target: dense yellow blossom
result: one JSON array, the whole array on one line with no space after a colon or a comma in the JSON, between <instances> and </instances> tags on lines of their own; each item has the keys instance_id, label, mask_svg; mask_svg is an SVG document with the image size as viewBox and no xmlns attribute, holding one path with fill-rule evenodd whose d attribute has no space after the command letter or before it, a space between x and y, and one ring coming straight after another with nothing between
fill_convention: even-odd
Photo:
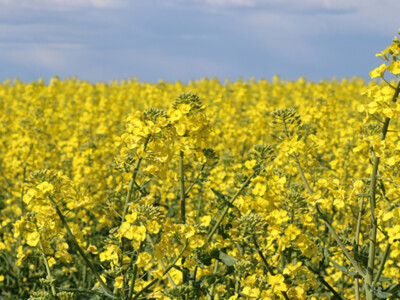
<instances>
[{"instance_id":1,"label":"dense yellow blossom","mask_svg":"<svg viewBox=\"0 0 400 300\"><path fill-rule=\"evenodd\" d=\"M378 275L379 259L386 259L381 275L396 283L400 280L398 264L400 257L400 148L398 86L400 45L397 39L377 56L385 62L369 73L380 80L367 83L360 78L315 82L301 78L297 81L240 79L234 82L206 78L186 83L142 83L135 79L93 84L73 78L64 80L55 77L47 84L42 80L29 83L9 80L0 84L0 220L0 253L5 266L0 268L0 289L17 298L27 298L35 292L42 292L48 296L62 290L86 291L122 298L145 297L161 299L206 299L218 295L219 299L331 299L336 293L353 300L355 281L367 280L370 242L373 238L376 249L373 273ZM372 290L390 293L390 285L377 279ZM377 222L375 236L371 220ZM377 185L371 189L373 179Z\"/></svg>"}]
</instances>

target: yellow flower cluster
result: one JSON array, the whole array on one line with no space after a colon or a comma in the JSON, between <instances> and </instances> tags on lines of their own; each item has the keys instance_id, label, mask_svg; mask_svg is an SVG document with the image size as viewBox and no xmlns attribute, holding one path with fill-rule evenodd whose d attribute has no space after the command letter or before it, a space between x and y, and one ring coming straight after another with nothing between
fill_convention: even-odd
<instances>
[{"instance_id":1,"label":"yellow flower cluster","mask_svg":"<svg viewBox=\"0 0 400 300\"><path fill-rule=\"evenodd\" d=\"M242 80L221 82L216 79L203 79L186 84L161 82L155 84L141 83L136 79L93 84L75 79L61 80L55 77L47 84L42 80L29 83L8 80L0 85L0 219L0 255L4 262L0 268L0 295L36 299L37 295L78 298L84 293L120 299L154 298L160 299L330 299L337 297L352 299L365 280L368 300L378 294L396 296L396 284L400 279L397 261L400 257L400 164L399 102L400 42L396 40L378 56L386 62L369 74L383 81L367 84L360 78L315 82L301 78L297 81ZM387 80L385 75L388 71L395 77Z\"/></svg>"}]
</instances>

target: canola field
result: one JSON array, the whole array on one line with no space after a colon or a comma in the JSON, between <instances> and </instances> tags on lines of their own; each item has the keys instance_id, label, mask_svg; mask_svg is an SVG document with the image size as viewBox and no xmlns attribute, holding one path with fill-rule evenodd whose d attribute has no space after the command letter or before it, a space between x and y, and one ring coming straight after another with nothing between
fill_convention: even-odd
<instances>
[{"instance_id":1,"label":"canola field","mask_svg":"<svg viewBox=\"0 0 400 300\"><path fill-rule=\"evenodd\" d=\"M47 84L40 80L29 83L9 80L0 84L0 299L331 299L398 299L400 290L400 151L399 96L400 42L396 40L376 58L384 59L383 64L369 73L374 80L367 82L359 78L314 82L301 78L297 81L271 80L241 80L221 82L217 79L202 79L185 84L178 82L143 83L136 80L91 83L72 78L64 80L55 77Z\"/></svg>"}]
</instances>

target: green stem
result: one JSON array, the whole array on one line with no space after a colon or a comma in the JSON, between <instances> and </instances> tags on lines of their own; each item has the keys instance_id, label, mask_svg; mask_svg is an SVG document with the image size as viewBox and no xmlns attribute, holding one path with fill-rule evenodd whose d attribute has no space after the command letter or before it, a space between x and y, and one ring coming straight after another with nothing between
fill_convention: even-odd
<instances>
[{"instance_id":1,"label":"green stem","mask_svg":"<svg viewBox=\"0 0 400 300\"><path fill-rule=\"evenodd\" d=\"M91 270L96 278L107 293L112 297L113 293L109 287L106 284L97 272L95 268L84 252L75 238L58 206L53 199L50 198L58 215L62 222L66 230L69 237L77 250L85 262L85 263Z\"/></svg>"},{"instance_id":2,"label":"green stem","mask_svg":"<svg viewBox=\"0 0 400 300\"><path fill-rule=\"evenodd\" d=\"M180 192L180 204L181 216L180 220L182 224L186 224L186 202L185 204L186 196L185 188L184 169L184 153L181 149L179 156L179 172Z\"/></svg>"},{"instance_id":3,"label":"green stem","mask_svg":"<svg viewBox=\"0 0 400 300\"><path fill-rule=\"evenodd\" d=\"M205 166L205 165L204 163L201 167L201 168L198 175L197 176L192 182L188 188L187 188L185 193L186 197L187 197L190 192L199 179L203 170L204 170Z\"/></svg>"},{"instance_id":4,"label":"green stem","mask_svg":"<svg viewBox=\"0 0 400 300\"><path fill-rule=\"evenodd\" d=\"M7 257L4 253L0 253L0 258L4 259L5 267L3 270L11 277L16 281L18 281L17 275L12 273L13 269L11 266L10 262L8 261Z\"/></svg>"},{"instance_id":5,"label":"green stem","mask_svg":"<svg viewBox=\"0 0 400 300\"><path fill-rule=\"evenodd\" d=\"M32 152L33 148L33 144L31 144L30 147L28 154L23 163L23 172L22 187L20 199L20 206L22 215L26 214L25 213L25 207L23 199L25 192L24 186L26 179L26 174L27 162Z\"/></svg>"},{"instance_id":6,"label":"green stem","mask_svg":"<svg viewBox=\"0 0 400 300\"><path fill-rule=\"evenodd\" d=\"M367 286L366 291L366 300L373 300L375 296L374 293L374 282L373 280L374 276L375 260L377 243L377 221L375 216L376 200L376 185L380 158L373 153L373 167L371 175L370 190L370 205L371 221L370 238L368 259L366 281ZM388 131L389 125L391 118L386 117L381 133L380 138L381 141L384 141L386 137ZM400 92L400 80L391 101L392 103L396 102Z\"/></svg>"},{"instance_id":7,"label":"green stem","mask_svg":"<svg viewBox=\"0 0 400 300\"><path fill-rule=\"evenodd\" d=\"M240 277L239 279L236 275L235 277L235 294L238 294L239 293L240 285Z\"/></svg>"},{"instance_id":8,"label":"green stem","mask_svg":"<svg viewBox=\"0 0 400 300\"><path fill-rule=\"evenodd\" d=\"M366 282L367 283L366 296L367 300L373 300L374 298L373 285L373 281L375 262L376 249L377 229L377 222L375 214L376 202L376 184L378 168L380 160L380 157L374 156L373 169L371 174L370 191L370 206L371 222L370 237L368 259L367 271Z\"/></svg>"},{"instance_id":9,"label":"green stem","mask_svg":"<svg viewBox=\"0 0 400 300\"><path fill-rule=\"evenodd\" d=\"M171 265L167 267L164 271L163 276L167 274L168 273L170 269L172 269L183 254L187 247L188 243L188 241L186 241L184 247L176 258L172 263ZM141 290L141 291L137 293L133 299L136 299L142 294L146 291L153 285L160 280L157 278L156 278L152 281Z\"/></svg>"},{"instance_id":10,"label":"green stem","mask_svg":"<svg viewBox=\"0 0 400 300\"><path fill-rule=\"evenodd\" d=\"M130 181L128 190L124 205L123 213L121 219L121 225L124 221L126 215L128 211L128 207L131 200L134 189L137 188L141 193L140 186L138 189L137 186L136 179L143 157L138 157L138 161L137 159L133 172L132 170L132 177ZM121 240L121 253L119 256L119 266L122 267L123 261L124 250L125 250L124 240ZM151 137L150 133L146 138L143 147L143 151L146 151L146 149ZM124 279L122 290L124 291L125 289L125 281ZM116 293L118 288L114 287L114 293Z\"/></svg>"},{"instance_id":11,"label":"green stem","mask_svg":"<svg viewBox=\"0 0 400 300\"><path fill-rule=\"evenodd\" d=\"M294 159L296 164L301 178L305 187L306 187L307 191L310 196L314 193L311 187L308 182L307 178L306 178L302 168L300 162L296 153L293 153L292 156Z\"/></svg>"},{"instance_id":12,"label":"green stem","mask_svg":"<svg viewBox=\"0 0 400 300\"><path fill-rule=\"evenodd\" d=\"M215 291L216 281L212 284L210 292L207 296L207 299L209 300L213 299L213 296ZM218 270L218 264L219 264L218 260L215 260L214 265L213 274L216 274Z\"/></svg>"},{"instance_id":13,"label":"green stem","mask_svg":"<svg viewBox=\"0 0 400 300\"><path fill-rule=\"evenodd\" d=\"M254 235L253 238L253 242L256 250L263 262L269 274L274 275L274 273L272 269L271 269L267 260L261 250L259 246L255 237Z\"/></svg>"},{"instance_id":14,"label":"green stem","mask_svg":"<svg viewBox=\"0 0 400 300\"><path fill-rule=\"evenodd\" d=\"M274 273L272 269L270 267L267 261L267 260L261 250L258 244L255 236L253 234L252 239L253 237L253 242L257 252L262 260L264 264L267 269L268 273L269 273L272 275L274 275ZM286 292L282 291L281 290L282 296L283 296L285 300L290 300Z\"/></svg>"},{"instance_id":15,"label":"green stem","mask_svg":"<svg viewBox=\"0 0 400 300\"><path fill-rule=\"evenodd\" d=\"M388 242L385 249L384 253L381 260L380 266L374 280L372 285L375 286L379 280L382 273L384 269L385 264L388 258L389 257L391 244Z\"/></svg>"},{"instance_id":16,"label":"green stem","mask_svg":"<svg viewBox=\"0 0 400 300\"><path fill-rule=\"evenodd\" d=\"M134 288L137 275L138 268L136 262L134 266L134 267L131 281L129 289L128 300L131 300L133 295Z\"/></svg>"},{"instance_id":17,"label":"green stem","mask_svg":"<svg viewBox=\"0 0 400 300\"><path fill-rule=\"evenodd\" d=\"M364 198L362 197L360 201L359 211L357 219L356 232L355 236L354 255L356 260L358 260L359 251L360 237L361 223L363 207L364 202ZM357 278L356 277L354 282L355 290L355 300L360 300L360 292L359 279Z\"/></svg>"},{"instance_id":18,"label":"green stem","mask_svg":"<svg viewBox=\"0 0 400 300\"><path fill-rule=\"evenodd\" d=\"M184 153L181 149L179 156L179 173L180 193L180 206L181 218L180 220L182 224L186 224L186 194L185 187L184 166ZM182 283L185 284L188 282L188 278L186 270L184 270L183 273ZM182 269L183 268L184 258L182 258Z\"/></svg>"},{"instance_id":19,"label":"green stem","mask_svg":"<svg viewBox=\"0 0 400 300\"><path fill-rule=\"evenodd\" d=\"M338 236L335 231L333 227L330 223L328 219L323 213L321 209L319 204L317 202L316 207L316 209L318 214L323 220L325 224L328 228L336 242L355 269L361 276L365 278L366 276L362 269L346 249L345 245L343 244ZM294 152L293 157L295 160L299 172L305 186L310 196L314 194L305 176L297 156Z\"/></svg>"},{"instance_id":20,"label":"green stem","mask_svg":"<svg viewBox=\"0 0 400 300\"><path fill-rule=\"evenodd\" d=\"M135 165L134 169L132 173L132 177L130 182L129 187L125 201L124 206L123 215L122 213L122 218L121 222L124 222L124 220L128 210L128 206L131 199L134 188L136 177L141 163L143 159L143 157L138 157L138 159ZM150 133L146 138L145 143L144 141L143 151L146 151L146 149L151 137Z\"/></svg>"},{"instance_id":21,"label":"green stem","mask_svg":"<svg viewBox=\"0 0 400 300\"><path fill-rule=\"evenodd\" d=\"M146 238L152 248L154 249L155 246L153 241L150 235L150 234L147 233L146 236ZM176 287L176 285L174 281L168 272L166 274L168 280L173 287ZM158 261L164 271L165 273L167 269L165 265L162 260L161 258L159 261ZM142 227L143 225L144 227L143 223L140 223Z\"/></svg>"},{"instance_id":22,"label":"green stem","mask_svg":"<svg viewBox=\"0 0 400 300\"><path fill-rule=\"evenodd\" d=\"M226 206L223 211L221 215L212 229L209 233L207 237L207 241L209 242L216 231L218 227L221 223L226 215L230 207L228 206ZM253 172L246 180L239 189L234 195L229 202L231 205L241 193L244 189L250 182L256 174L256 172Z\"/></svg>"},{"instance_id":23,"label":"green stem","mask_svg":"<svg viewBox=\"0 0 400 300\"><path fill-rule=\"evenodd\" d=\"M43 246L39 238L39 248L45 265L46 271L48 275L48 280L50 281L51 291L53 296L56 297L56 291L54 286L53 277L51 273L51 271L45 254Z\"/></svg>"},{"instance_id":24,"label":"green stem","mask_svg":"<svg viewBox=\"0 0 400 300\"><path fill-rule=\"evenodd\" d=\"M130 300L132 299L133 293L137 275L138 268L136 263L133 263L133 259L134 261L135 257L140 250L142 249L143 243L144 242L141 242L138 248L138 252L135 251L132 251L130 258L130 266L126 272L127 275L129 273L131 268L132 268L132 263L133 265L133 267L131 279L131 283L129 287L128 298L126 299ZM124 282L123 287L125 287L125 279Z\"/></svg>"},{"instance_id":25,"label":"green stem","mask_svg":"<svg viewBox=\"0 0 400 300\"><path fill-rule=\"evenodd\" d=\"M331 291L334 296L333 300L334 299L343 300L344 298L339 294L336 291L323 277L317 270L315 270L311 267L306 265L307 268L316 275L318 280L330 291Z\"/></svg>"}]
</instances>

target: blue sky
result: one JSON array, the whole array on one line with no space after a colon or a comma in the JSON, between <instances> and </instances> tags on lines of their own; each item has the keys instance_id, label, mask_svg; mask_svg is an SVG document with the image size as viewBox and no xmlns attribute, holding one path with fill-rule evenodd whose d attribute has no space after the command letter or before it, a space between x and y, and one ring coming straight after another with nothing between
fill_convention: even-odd
<instances>
[{"instance_id":1,"label":"blue sky","mask_svg":"<svg viewBox=\"0 0 400 300\"><path fill-rule=\"evenodd\" d=\"M94 82L136 77L141 81L157 82L161 78L168 81L199 79L203 77L217 77L221 80L243 78L270 79L274 74L288 80L293 80L303 76L312 81L357 76L368 78L368 72L382 62L373 55L388 46L400 27L400 0L394 0L0 0L0 81L17 77L24 81L31 81L40 78L47 80L55 75L65 78L74 76Z\"/></svg>"}]
</instances>

